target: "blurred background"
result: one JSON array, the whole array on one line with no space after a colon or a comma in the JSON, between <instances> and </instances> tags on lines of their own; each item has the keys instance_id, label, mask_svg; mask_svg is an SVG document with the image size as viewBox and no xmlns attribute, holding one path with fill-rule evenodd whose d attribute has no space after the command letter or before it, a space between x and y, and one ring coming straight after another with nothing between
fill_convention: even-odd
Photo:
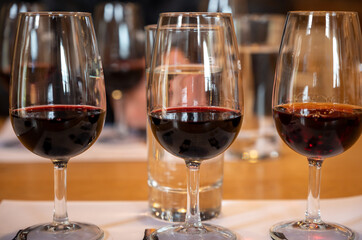
<instances>
[{"instance_id":1,"label":"blurred background","mask_svg":"<svg viewBox=\"0 0 362 240\"><path fill-rule=\"evenodd\" d=\"M156 23L159 13L169 11L206 11L208 5L219 6L225 6L229 5L236 6L237 8L249 13L287 13L287 11L296 10L332 10L355 11L359 12L360 18L362 11L362 2L359 0L346 0L342 1L338 0L233 0L195 0L191 1L169 0L130 0L129 2L139 3L143 9L142 19L145 25ZM60 1L56 0L25 0L22 2L36 2L44 4L46 10L69 11L82 11L93 12L96 5L106 1L98 0L64 0ZM12 1L6 0L2 0L0 5L2 5ZM127 1L119 1L123 3Z\"/></svg>"},{"instance_id":2,"label":"blurred background","mask_svg":"<svg viewBox=\"0 0 362 240\"><path fill-rule=\"evenodd\" d=\"M160 161L168 156L160 150L149 149L154 145L146 145L146 107L144 51L145 47L144 26L151 24L156 24L160 13L169 12L219 11L233 13L237 34L242 70L242 78L244 87L245 111L241 134L246 134L236 140L225 155L226 164L224 168L214 168L224 171L225 181L223 199L303 199L307 193L308 170L304 157L287 148L283 149L271 120L271 98L275 64L284 25L284 18L288 11L302 10L307 11L357 11L361 22L362 10L362 0L133 0L113 2L101 0L23 0L16 3L12 0L0 0L0 158L0 200L9 199L49 200L53 190L51 185L43 183L51 182L53 178L47 162L26 150L19 142L12 130L8 115L8 89L10 76L11 48L14 42L16 16L20 11L35 4L44 11L79 11L92 13L100 52L107 55L102 57L107 93L107 123L109 127L104 128L96 146L76 160L70 169L69 186L70 200L146 200L148 192L147 178L149 175L146 161ZM362 142L362 137L353 149L341 158L337 156L326 164L323 176L325 184L322 190L323 197L328 198L346 197L362 194L361 175L360 147ZM126 137L122 144L118 144L112 128L117 118L112 110L117 105L127 105L126 115L129 127L141 133L141 141L132 142ZM129 101L121 103L115 100L122 98L120 88ZM169 161L174 172L179 169L173 161ZM112 78L129 83L110 83ZM268 17L247 18L250 14ZM166 171L158 170L156 174L171 174ZM282 21L278 18L268 18L272 15L282 16ZM119 7L119 3L126 4L130 7ZM179 171L179 178L183 178L183 172ZM219 176L212 171L210 176ZM205 182L214 183L205 177ZM179 164L184 169L184 161ZM159 169L165 169L170 165L166 165ZM249 161L237 161L245 158ZM123 74L129 74L124 77L119 77ZM272 158L277 161L266 161ZM119 71L122 67L127 70Z\"/></svg>"},{"instance_id":3,"label":"blurred background","mask_svg":"<svg viewBox=\"0 0 362 240\"><path fill-rule=\"evenodd\" d=\"M140 8L137 16L139 24L143 26L156 23L160 12L181 11L211 11L232 12L234 16L247 13L285 14L289 11L294 10L322 10L355 11L359 13L360 19L362 15L362 2L359 0L346 0L342 1L338 0L188 0L184 1L176 0L134 0L129 2L136 3ZM43 10L52 11L84 11L93 13L94 16L96 6L106 2L99 0L40 0L36 1L32 0L24 0L21 2L38 3L42 6ZM144 85L144 81L140 81L138 88L136 87L131 91L132 98L139 99L138 101L132 101L135 106L129 107L134 110L129 113L130 123L136 125L132 127L144 129L145 124L145 111L141 113L138 109L145 108L145 104ZM3 84L0 87L0 116L6 116L8 113L8 95L7 86ZM112 111L108 111L107 122L114 122L114 117ZM7 5L15 1L1 0L0 7ZM0 55L4 54L4 46L0 46ZM143 119L138 122L137 119ZM141 108L134 108L138 106ZM137 114L134 116L131 114Z\"/></svg>"}]
</instances>

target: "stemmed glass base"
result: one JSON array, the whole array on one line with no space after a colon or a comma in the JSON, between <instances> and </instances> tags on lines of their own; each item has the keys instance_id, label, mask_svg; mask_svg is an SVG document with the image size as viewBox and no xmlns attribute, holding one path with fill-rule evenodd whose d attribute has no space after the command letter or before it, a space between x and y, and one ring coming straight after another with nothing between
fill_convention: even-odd
<instances>
[{"instance_id":1,"label":"stemmed glass base","mask_svg":"<svg viewBox=\"0 0 362 240\"><path fill-rule=\"evenodd\" d=\"M270 231L270 235L273 240L304 240L308 239L313 240L351 240L355 239L355 235L352 230L344 226L338 224L332 223L323 223L325 222L317 223L311 223L304 221L293 221L289 222L285 222L277 224L271 227Z\"/></svg>"},{"instance_id":2,"label":"stemmed glass base","mask_svg":"<svg viewBox=\"0 0 362 240\"><path fill-rule=\"evenodd\" d=\"M94 240L102 240L104 237L104 232L98 227L94 225L90 224L74 222L65 225L61 225L45 224L32 226L18 232L14 240L42 240L57 239L61 240L65 239L70 240L77 240L81 239Z\"/></svg>"},{"instance_id":3,"label":"stemmed glass base","mask_svg":"<svg viewBox=\"0 0 362 240\"><path fill-rule=\"evenodd\" d=\"M187 227L184 225L176 225L164 227L159 229L151 234L149 238L151 240L197 240L201 239L216 240L235 240L237 239L236 235L229 230L225 228L218 226L207 224L202 224L202 227Z\"/></svg>"}]
</instances>

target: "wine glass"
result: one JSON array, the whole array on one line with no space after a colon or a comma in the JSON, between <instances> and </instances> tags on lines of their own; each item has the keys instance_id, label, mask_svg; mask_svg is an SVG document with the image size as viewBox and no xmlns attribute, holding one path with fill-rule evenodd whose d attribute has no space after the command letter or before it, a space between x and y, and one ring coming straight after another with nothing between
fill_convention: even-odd
<instances>
[{"instance_id":1,"label":"wine glass","mask_svg":"<svg viewBox=\"0 0 362 240\"><path fill-rule=\"evenodd\" d=\"M242 103L239 92L241 88L238 84L240 73L237 46L231 14L213 13L162 13L159 18L158 25L151 64L147 89L148 103L148 116L151 129L156 139L167 151L176 156L184 159L187 167L187 210L185 224L163 227L152 233L150 239L236 239L236 235L229 230L222 227L201 223L199 205L199 172L201 163L224 152L234 140L240 130L242 119Z\"/></svg>"},{"instance_id":2,"label":"wine glass","mask_svg":"<svg viewBox=\"0 0 362 240\"><path fill-rule=\"evenodd\" d=\"M291 239L295 240L304 239L331 239L335 240L356 238L353 231L341 225L322 221L320 213L320 189L321 169L324 159L341 154L353 145L360 136L362 130L361 59L362 61L361 34L357 12L290 12L288 14L276 69L273 98L273 116L278 133L284 142L294 151L307 157L309 164L309 182L307 206L304 219L299 221L292 221L280 223L271 227L270 234L273 239Z\"/></svg>"},{"instance_id":3,"label":"wine glass","mask_svg":"<svg viewBox=\"0 0 362 240\"><path fill-rule=\"evenodd\" d=\"M66 204L66 170L69 159L80 154L88 149L97 139L103 127L106 108L106 101L102 67L97 47L91 15L87 13L57 12L30 12L19 14L19 18L15 45L10 92L10 117L14 132L22 144L33 153L45 158L49 158L54 165L54 202L53 221L49 223L33 226L19 232L16 239L103 239L104 233L99 227L89 224L69 221Z\"/></svg>"},{"instance_id":4,"label":"wine glass","mask_svg":"<svg viewBox=\"0 0 362 240\"><path fill-rule=\"evenodd\" d=\"M144 52L144 44L143 25L140 19L140 5L133 3L109 2L99 3L95 8L95 28L104 69L104 76L106 84L106 88L108 99L110 99L111 109L113 111L114 125L117 135L114 139L127 139L128 142L132 132L130 128L130 124L127 120L126 110L128 101L132 101L129 95L130 91L134 90L140 83L143 83L145 67Z\"/></svg>"}]
</instances>

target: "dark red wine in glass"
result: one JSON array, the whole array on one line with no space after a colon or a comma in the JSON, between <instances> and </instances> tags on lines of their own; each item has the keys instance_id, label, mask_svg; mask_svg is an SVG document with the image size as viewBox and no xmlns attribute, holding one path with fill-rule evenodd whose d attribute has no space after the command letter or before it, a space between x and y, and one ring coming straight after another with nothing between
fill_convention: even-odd
<instances>
[{"instance_id":1,"label":"dark red wine in glass","mask_svg":"<svg viewBox=\"0 0 362 240\"><path fill-rule=\"evenodd\" d=\"M151 112L149 119L150 124L155 137L164 148L175 155L184 159L194 159L203 160L212 158L222 153L231 145L240 129L242 118L241 113L229 109L217 107L181 107L179 108L170 108L165 111L158 110Z\"/></svg>"},{"instance_id":2,"label":"dark red wine in glass","mask_svg":"<svg viewBox=\"0 0 362 240\"><path fill-rule=\"evenodd\" d=\"M88 149L95 141L98 137L102 129L105 115L105 111L99 108L90 106L68 105L50 105L46 106L38 106L12 110L10 116L15 133L24 146L37 155L47 158L59 160L68 159L81 153Z\"/></svg>"},{"instance_id":3,"label":"dark red wine in glass","mask_svg":"<svg viewBox=\"0 0 362 240\"><path fill-rule=\"evenodd\" d=\"M325 103L295 103L276 106L273 110L276 127L281 137L288 146L297 152L307 157L322 158L329 158L341 154L353 145L358 139L362 130L362 109L349 105Z\"/></svg>"}]
</instances>

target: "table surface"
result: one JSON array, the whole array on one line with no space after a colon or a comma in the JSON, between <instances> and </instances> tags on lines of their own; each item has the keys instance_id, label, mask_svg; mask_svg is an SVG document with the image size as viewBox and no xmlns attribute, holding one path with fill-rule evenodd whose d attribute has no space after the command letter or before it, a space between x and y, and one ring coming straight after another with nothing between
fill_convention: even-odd
<instances>
[{"instance_id":1,"label":"table surface","mask_svg":"<svg viewBox=\"0 0 362 240\"><path fill-rule=\"evenodd\" d=\"M305 199L307 195L308 171L308 163L306 158L294 152L283 145L281 156L275 159L268 159L253 163L245 161L225 161L224 172L223 199ZM147 200L148 193L147 178L147 164L146 159L139 159L143 161L105 161L99 162L91 161L87 163L70 162L68 166L68 200ZM44 163L0 163L0 199L39 200L53 200L53 168L50 162L44 161ZM362 137L354 146L341 155L325 160L322 170L321 198L335 198L362 195Z\"/></svg>"}]
</instances>

